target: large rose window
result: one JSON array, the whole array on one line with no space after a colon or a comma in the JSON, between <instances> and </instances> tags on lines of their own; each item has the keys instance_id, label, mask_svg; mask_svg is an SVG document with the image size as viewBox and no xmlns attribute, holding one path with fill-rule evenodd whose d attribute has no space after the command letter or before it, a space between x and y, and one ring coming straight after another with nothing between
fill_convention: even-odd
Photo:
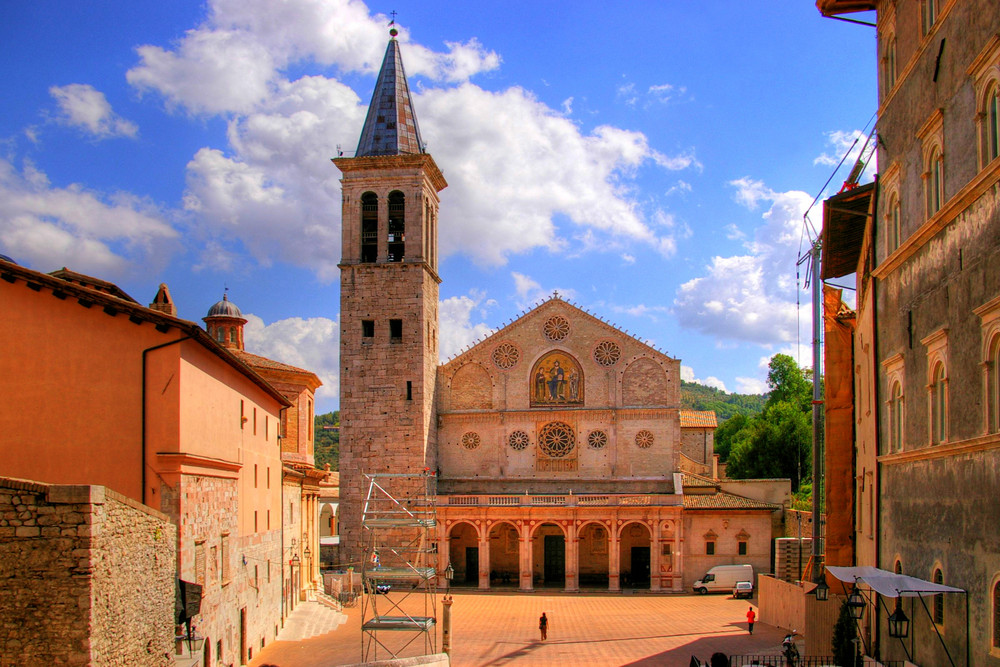
<instances>
[{"instance_id":1,"label":"large rose window","mask_svg":"<svg viewBox=\"0 0 1000 667\"><path fill-rule=\"evenodd\" d=\"M539 446L543 453L552 458L563 458L572 452L575 446L575 434L570 426L561 422L551 422L543 427L539 435Z\"/></svg>"}]
</instances>

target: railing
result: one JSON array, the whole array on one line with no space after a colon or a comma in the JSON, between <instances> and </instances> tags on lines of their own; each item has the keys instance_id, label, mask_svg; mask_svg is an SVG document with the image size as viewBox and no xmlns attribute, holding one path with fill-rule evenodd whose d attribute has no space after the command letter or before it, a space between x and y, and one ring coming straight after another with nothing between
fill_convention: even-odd
<instances>
[{"instance_id":1,"label":"railing","mask_svg":"<svg viewBox=\"0 0 1000 667\"><path fill-rule=\"evenodd\" d=\"M440 504L454 506L516 507L520 506L565 507L602 507L679 506L682 502L682 497L671 494L629 495L591 494L580 495L566 494L539 494L517 495L451 495L442 497Z\"/></svg>"},{"instance_id":2,"label":"railing","mask_svg":"<svg viewBox=\"0 0 1000 667\"><path fill-rule=\"evenodd\" d=\"M787 665L792 664L796 667L839 667L833 656L809 656L797 658L793 663L788 662L786 658L779 654L748 654L746 655L730 655L728 663L730 667L787 667ZM883 667L905 667L907 661L881 661L879 662L865 662L865 665L879 665Z\"/></svg>"}]
</instances>

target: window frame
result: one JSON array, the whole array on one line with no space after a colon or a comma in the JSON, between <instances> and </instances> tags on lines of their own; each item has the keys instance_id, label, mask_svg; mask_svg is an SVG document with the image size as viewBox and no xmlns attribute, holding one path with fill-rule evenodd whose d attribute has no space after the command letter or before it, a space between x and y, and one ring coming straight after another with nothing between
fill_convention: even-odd
<instances>
[{"instance_id":1,"label":"window frame","mask_svg":"<svg viewBox=\"0 0 1000 667\"><path fill-rule=\"evenodd\" d=\"M983 435L1000 433L1000 294L972 311L980 318L981 353L982 387L983 402L982 429Z\"/></svg>"},{"instance_id":2,"label":"window frame","mask_svg":"<svg viewBox=\"0 0 1000 667\"><path fill-rule=\"evenodd\" d=\"M975 90L976 108L977 144L980 170L984 169L1000 156L1000 35L994 35L967 69L966 73L972 78Z\"/></svg>"},{"instance_id":3,"label":"window frame","mask_svg":"<svg viewBox=\"0 0 1000 667\"><path fill-rule=\"evenodd\" d=\"M948 368L948 328L940 328L920 341L927 349L928 435L928 444L935 445L948 442L949 436Z\"/></svg>"}]
</instances>

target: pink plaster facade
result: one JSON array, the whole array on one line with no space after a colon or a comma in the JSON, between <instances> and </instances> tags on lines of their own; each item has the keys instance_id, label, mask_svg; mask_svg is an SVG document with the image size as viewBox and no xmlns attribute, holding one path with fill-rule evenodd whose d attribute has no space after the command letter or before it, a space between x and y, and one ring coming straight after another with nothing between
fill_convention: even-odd
<instances>
[{"instance_id":1,"label":"pink plaster facade","mask_svg":"<svg viewBox=\"0 0 1000 667\"><path fill-rule=\"evenodd\" d=\"M178 527L177 576L204 585L202 613L193 620L214 662L220 649L226 662L238 662L275 637L281 622L281 464L277 429L287 400L249 367L216 343L197 325L140 305L122 294L108 293L0 260L0 301L5 305L0 324L0 392L19 399L0 406L0 426L5 434L0 474L58 484L100 484L165 513Z\"/></svg>"}]
</instances>

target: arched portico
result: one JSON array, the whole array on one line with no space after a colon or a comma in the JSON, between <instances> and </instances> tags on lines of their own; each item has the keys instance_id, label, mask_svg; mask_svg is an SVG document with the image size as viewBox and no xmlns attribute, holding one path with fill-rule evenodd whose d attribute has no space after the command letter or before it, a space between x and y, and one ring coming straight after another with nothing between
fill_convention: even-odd
<instances>
[{"instance_id":1,"label":"arched portico","mask_svg":"<svg viewBox=\"0 0 1000 667\"><path fill-rule=\"evenodd\" d=\"M520 558L520 537L518 529L514 523L506 521L500 521L490 526L488 541L488 559L489 587L517 587L519 582Z\"/></svg>"},{"instance_id":2,"label":"arched portico","mask_svg":"<svg viewBox=\"0 0 1000 667\"><path fill-rule=\"evenodd\" d=\"M480 568L479 530L472 523L461 521L451 526L448 531L448 558L455 572L453 584L459 586L478 585Z\"/></svg>"},{"instance_id":3,"label":"arched portico","mask_svg":"<svg viewBox=\"0 0 1000 667\"><path fill-rule=\"evenodd\" d=\"M626 588L649 589L651 584L651 550L652 536L649 528L644 522L634 521L622 524L619 534L619 570L621 574L621 587Z\"/></svg>"},{"instance_id":4,"label":"arched portico","mask_svg":"<svg viewBox=\"0 0 1000 667\"><path fill-rule=\"evenodd\" d=\"M577 569L580 587L607 589L609 585L610 561L609 546L610 540L608 527L604 522L598 521L583 522L577 529L578 559Z\"/></svg>"}]
</instances>

